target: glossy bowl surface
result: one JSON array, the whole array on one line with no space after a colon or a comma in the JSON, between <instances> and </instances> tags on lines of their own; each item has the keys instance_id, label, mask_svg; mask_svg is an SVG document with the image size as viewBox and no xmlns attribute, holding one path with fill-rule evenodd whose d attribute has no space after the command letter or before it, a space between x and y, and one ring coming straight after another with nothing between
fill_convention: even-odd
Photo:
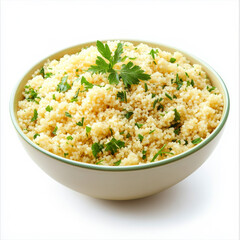
<instances>
[{"instance_id":1,"label":"glossy bowl surface","mask_svg":"<svg viewBox=\"0 0 240 240\"><path fill-rule=\"evenodd\" d=\"M212 132L210 136L194 147L185 152L167 159L156 162L133 166L105 166L89 164L70 160L54 154L43 149L28 139L19 126L16 113L18 101L22 99L22 93L27 81L31 78L33 73L38 69L40 69L47 60L59 59L66 54L73 54L80 51L81 49L92 45L96 45L96 42L83 43L60 51L42 60L28 71L19 82L13 91L10 101L10 114L14 126L19 135L21 142L31 157L46 173L59 182L77 191L94 197L106 199L119 200L124 200L145 197L159 192L177 183L185 178L202 165L216 146L228 117L230 106L229 95L226 87L223 81L216 71L206 63L196 57L178 49L161 44L134 40L122 40L136 44L145 43L152 47L158 47L163 50L171 52L178 51L182 53L189 59L192 64L197 63L201 65L211 81L213 86L217 87L223 96L224 100L224 107L221 121L217 128Z\"/></svg>"}]
</instances>

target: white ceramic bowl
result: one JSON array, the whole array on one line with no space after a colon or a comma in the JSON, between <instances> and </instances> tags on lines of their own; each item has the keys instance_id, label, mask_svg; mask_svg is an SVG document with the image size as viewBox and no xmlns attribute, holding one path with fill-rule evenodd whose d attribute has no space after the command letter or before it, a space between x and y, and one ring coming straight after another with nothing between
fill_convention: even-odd
<instances>
[{"instance_id":1,"label":"white ceramic bowl","mask_svg":"<svg viewBox=\"0 0 240 240\"><path fill-rule=\"evenodd\" d=\"M207 64L201 60L183 51L157 43L143 42L152 47L158 47L168 52L180 51L193 63L197 63L203 66L203 70L208 74L213 86L217 87L223 96L224 100L224 107L221 122L211 135L196 146L189 150L183 153L164 160L143 165L131 166L105 166L89 164L73 161L56 155L41 148L27 138L19 126L16 113L18 101L22 99L22 93L25 85L35 71L43 66L47 59L58 59L67 54L73 54L88 46L97 44L94 42L82 44L63 50L52 55L41 61L28 71L26 75L22 78L13 91L10 103L10 113L13 124L19 135L21 141L30 156L41 169L54 179L72 189L87 195L98 198L116 200L125 200L145 197L159 192L181 181L201 166L215 148L220 138L229 113L229 97L227 89L221 77ZM138 44L143 41L123 40Z\"/></svg>"}]
</instances>

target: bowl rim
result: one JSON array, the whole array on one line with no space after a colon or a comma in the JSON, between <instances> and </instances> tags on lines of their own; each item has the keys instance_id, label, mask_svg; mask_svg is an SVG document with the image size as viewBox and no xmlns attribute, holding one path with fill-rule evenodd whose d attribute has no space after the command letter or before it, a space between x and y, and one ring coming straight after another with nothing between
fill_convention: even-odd
<instances>
[{"instance_id":1,"label":"bowl rim","mask_svg":"<svg viewBox=\"0 0 240 240\"><path fill-rule=\"evenodd\" d=\"M86 42L82 43L69 47L63 49L52 54L36 63L33 67L29 69L17 83L12 91L9 104L9 108L11 120L16 130L21 137L29 144L34 148L47 156L64 163L69 164L73 166L90 169L90 170L111 171L133 171L140 170L157 167L164 165L169 164L182 159L196 152L202 148L214 139L219 133L222 129L226 122L229 114L230 106L230 100L228 91L226 86L223 80L220 76L209 64L195 56L194 55L180 49L164 44L156 42L145 41L129 39L128 40L122 39L108 39L106 40L100 40L103 42L118 40L128 42L142 43L155 45L159 45L159 48L163 47L171 49L174 51L179 51L185 55L189 56L200 63L201 65L205 67L215 75L220 83L223 89L224 94L223 94L225 105L225 110L219 124L209 136L201 142L192 148L180 154L159 161L147 163L141 165L121 166L108 166L92 164L77 161L68 159L57 155L50 152L40 147L29 139L23 132L19 125L14 112L14 105L17 89L18 91L19 86L26 75L39 64L44 61L61 52L76 48L86 44L96 45L96 41Z\"/></svg>"}]
</instances>

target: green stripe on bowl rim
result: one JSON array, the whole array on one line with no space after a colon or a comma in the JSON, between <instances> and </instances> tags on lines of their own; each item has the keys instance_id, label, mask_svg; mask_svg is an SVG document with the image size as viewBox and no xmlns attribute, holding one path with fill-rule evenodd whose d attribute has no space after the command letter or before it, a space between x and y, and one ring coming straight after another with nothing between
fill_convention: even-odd
<instances>
[{"instance_id":1,"label":"green stripe on bowl rim","mask_svg":"<svg viewBox=\"0 0 240 240\"><path fill-rule=\"evenodd\" d=\"M9 107L11 119L14 126L19 135L29 144L34 148L39 151L54 159L74 166L79 167L95 170L106 171L133 171L156 167L172 163L188 156L194 153L202 148L214 139L219 133L225 124L227 120L229 114L230 106L230 101L228 91L225 84L223 80L220 76L210 65L206 63L202 60L195 56L179 49L164 44L145 41L131 40L117 39L122 41L140 43L145 43L151 45L157 45L177 51L190 56L197 61L202 65L206 67L217 76L218 79L223 88L224 94L225 111L219 124L213 132L204 140L194 147L178 155L158 161L141 165L125 166L107 166L90 164L81 162L75 161L61 157L46 150L40 147L30 140L23 132L19 126L14 111L14 106L15 94L18 89L20 84L22 80L25 76L18 82L13 90L11 95ZM34 65L35 66L56 54L86 44L95 46L96 42L88 42L69 47L57 52L40 61L39 63ZM102 40L103 42L116 40L115 38L110 40Z\"/></svg>"}]
</instances>

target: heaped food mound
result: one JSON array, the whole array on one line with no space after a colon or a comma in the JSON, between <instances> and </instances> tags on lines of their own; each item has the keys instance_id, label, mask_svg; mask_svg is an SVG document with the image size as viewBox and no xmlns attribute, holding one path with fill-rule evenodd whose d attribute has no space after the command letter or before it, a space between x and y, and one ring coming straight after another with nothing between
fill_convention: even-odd
<instances>
[{"instance_id":1,"label":"heaped food mound","mask_svg":"<svg viewBox=\"0 0 240 240\"><path fill-rule=\"evenodd\" d=\"M171 157L188 150L209 136L219 123L221 118L223 107L223 97L211 83L206 74L198 64L191 65L189 61L179 52L170 53L157 48L152 48L145 44L140 44L136 46L129 42L109 41L104 44L98 40L96 46L92 46L82 50L76 54L63 56L60 60L53 60L45 63L26 84L23 94L24 99L18 103L18 110L17 115L20 126L28 138L44 149L62 157L91 164L115 166L134 165L149 163Z\"/></svg>"}]
</instances>

